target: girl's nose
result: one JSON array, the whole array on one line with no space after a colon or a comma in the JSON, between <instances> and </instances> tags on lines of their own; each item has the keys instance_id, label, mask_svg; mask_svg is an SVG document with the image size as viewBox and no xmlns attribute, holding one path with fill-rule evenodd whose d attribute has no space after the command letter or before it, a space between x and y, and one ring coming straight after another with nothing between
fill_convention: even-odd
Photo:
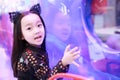
<instances>
[{"instance_id":1,"label":"girl's nose","mask_svg":"<svg viewBox=\"0 0 120 80\"><path fill-rule=\"evenodd\" d=\"M40 31L36 26L34 29L35 34L38 34Z\"/></svg>"}]
</instances>

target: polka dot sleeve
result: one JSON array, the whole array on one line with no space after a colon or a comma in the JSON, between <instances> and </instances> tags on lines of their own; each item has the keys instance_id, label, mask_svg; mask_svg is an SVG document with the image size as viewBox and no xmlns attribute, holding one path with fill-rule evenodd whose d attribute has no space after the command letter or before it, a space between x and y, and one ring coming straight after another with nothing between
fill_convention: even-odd
<instances>
[{"instance_id":1,"label":"polka dot sleeve","mask_svg":"<svg viewBox=\"0 0 120 80\"><path fill-rule=\"evenodd\" d=\"M51 72L51 76L56 74L59 73L64 73L68 72L69 66L70 65L64 66L62 63L62 61L59 61L57 65L55 66Z\"/></svg>"},{"instance_id":2,"label":"polka dot sleeve","mask_svg":"<svg viewBox=\"0 0 120 80\"><path fill-rule=\"evenodd\" d=\"M59 73L63 73L64 71L64 73L68 71L69 65L65 66L64 67L61 61L58 62L58 63L52 70L50 69L48 63L47 65L46 59L49 59L44 55L39 56L39 57L35 55L31 52L32 53L27 53L26 57L28 60L28 65L32 67L31 68L34 70L30 72L32 72L38 79L43 79L51 77L51 76L56 74Z\"/></svg>"},{"instance_id":3,"label":"polka dot sleeve","mask_svg":"<svg viewBox=\"0 0 120 80\"><path fill-rule=\"evenodd\" d=\"M49 69L47 64L45 63L44 59L44 55L40 57L36 56L31 53L27 54L28 63L31 67L32 68L31 71L32 69L34 70L30 72L34 73L35 76L39 79L44 79L44 77L49 77L45 74L49 73Z\"/></svg>"}]
</instances>

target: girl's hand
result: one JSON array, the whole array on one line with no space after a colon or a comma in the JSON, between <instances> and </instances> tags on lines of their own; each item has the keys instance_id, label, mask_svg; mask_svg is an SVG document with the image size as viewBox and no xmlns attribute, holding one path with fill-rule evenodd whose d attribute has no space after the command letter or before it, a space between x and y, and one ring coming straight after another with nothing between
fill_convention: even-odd
<instances>
[{"instance_id":1,"label":"girl's hand","mask_svg":"<svg viewBox=\"0 0 120 80\"><path fill-rule=\"evenodd\" d=\"M78 58L80 55L80 49L77 48L79 47L75 47L71 49L70 50L70 45L68 45L65 50L64 53L64 55L61 61L63 62L61 63L65 66L72 63L73 61L74 63L74 60Z\"/></svg>"}]
</instances>

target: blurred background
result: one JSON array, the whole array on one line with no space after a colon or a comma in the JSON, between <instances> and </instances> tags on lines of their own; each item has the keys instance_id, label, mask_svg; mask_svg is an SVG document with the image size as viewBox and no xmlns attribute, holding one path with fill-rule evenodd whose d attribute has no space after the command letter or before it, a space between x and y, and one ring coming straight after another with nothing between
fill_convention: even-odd
<instances>
[{"instance_id":1,"label":"blurred background","mask_svg":"<svg viewBox=\"0 0 120 80\"><path fill-rule=\"evenodd\" d=\"M91 80L120 80L120 7L120 0L33 0L4 0L0 0L0 62L0 80L17 80L13 76L10 61L11 57L12 45L12 41L13 25L10 21L8 13L10 12L19 11L21 12L29 10L31 6L37 3L40 3L42 12L41 13L46 25L47 33L46 45L50 61L50 67L52 68L58 61L63 56L63 52L65 48L68 44L71 44L71 47L78 46L81 50L81 57L75 61L80 65L78 66L77 66L73 64L70 65L70 68L69 73L70 73L87 77L92 77Z\"/></svg>"}]
</instances>

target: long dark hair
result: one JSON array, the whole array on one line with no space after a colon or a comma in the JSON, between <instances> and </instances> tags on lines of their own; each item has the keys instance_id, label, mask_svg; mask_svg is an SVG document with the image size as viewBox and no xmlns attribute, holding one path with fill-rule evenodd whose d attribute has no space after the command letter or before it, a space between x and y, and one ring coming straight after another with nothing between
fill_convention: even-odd
<instances>
[{"instance_id":1,"label":"long dark hair","mask_svg":"<svg viewBox=\"0 0 120 80\"><path fill-rule=\"evenodd\" d=\"M15 77L17 77L17 65L18 61L22 54L23 50L24 50L27 43L26 41L21 39L22 38L21 23L21 19L25 16L30 13L33 13L38 15L42 22L45 30L45 37L41 46L42 51L45 51L46 53L46 44L45 46L46 33L45 24L41 16L39 16L41 15L33 11L29 11L28 13L27 11L27 14L25 14L26 12L20 14L20 15L17 19L17 20L14 24L13 39L13 45L12 52L11 63L14 74Z\"/></svg>"}]
</instances>

